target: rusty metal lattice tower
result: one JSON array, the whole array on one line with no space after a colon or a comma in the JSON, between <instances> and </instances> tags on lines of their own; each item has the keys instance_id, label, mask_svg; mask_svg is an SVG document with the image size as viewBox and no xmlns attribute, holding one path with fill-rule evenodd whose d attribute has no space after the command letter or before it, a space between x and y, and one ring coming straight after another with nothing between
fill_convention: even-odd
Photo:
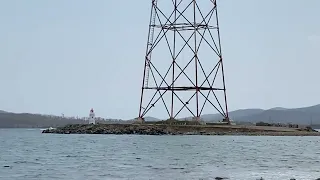
<instances>
[{"instance_id":1,"label":"rusty metal lattice tower","mask_svg":"<svg viewBox=\"0 0 320 180\"><path fill-rule=\"evenodd\" d=\"M224 121L229 122L226 92L224 71L219 29L218 12L216 0L152 0L151 14L150 18L149 31L145 60L143 78L139 115L139 119L143 119L153 110L158 109L157 113L162 111L168 115L168 118L179 118L179 114L185 117L192 117L198 121L202 113L219 113Z\"/></svg>"}]
</instances>

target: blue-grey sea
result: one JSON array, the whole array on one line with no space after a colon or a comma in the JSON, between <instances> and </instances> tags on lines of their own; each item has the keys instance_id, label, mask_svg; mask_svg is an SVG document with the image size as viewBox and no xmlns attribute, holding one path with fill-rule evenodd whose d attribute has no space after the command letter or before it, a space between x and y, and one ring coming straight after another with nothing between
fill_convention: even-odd
<instances>
[{"instance_id":1,"label":"blue-grey sea","mask_svg":"<svg viewBox=\"0 0 320 180\"><path fill-rule=\"evenodd\" d=\"M183 180L209 180L218 177L225 177L231 180L255 180L262 177L266 180L288 180L292 178L304 180L314 180L320 177L320 137L277 137L227 136L151 136L129 135L70 135L42 134L40 129L0 129L0 180L47 180L51 179L68 180L147 180L151 179L168 180L178 179Z\"/></svg>"}]
</instances>

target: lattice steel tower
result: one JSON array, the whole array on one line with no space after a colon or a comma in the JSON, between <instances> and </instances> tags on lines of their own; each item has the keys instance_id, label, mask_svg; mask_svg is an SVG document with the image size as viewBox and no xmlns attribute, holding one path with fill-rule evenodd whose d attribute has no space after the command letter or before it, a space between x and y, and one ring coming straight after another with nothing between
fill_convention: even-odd
<instances>
[{"instance_id":1,"label":"lattice steel tower","mask_svg":"<svg viewBox=\"0 0 320 180\"><path fill-rule=\"evenodd\" d=\"M169 118L179 118L179 114L183 117L193 117L197 121L203 113L219 113L224 121L229 122L222 54L220 38L217 4L216 0L152 0L150 23L143 77L139 115L139 119L141 120L155 109L157 113L166 113Z\"/></svg>"}]
</instances>

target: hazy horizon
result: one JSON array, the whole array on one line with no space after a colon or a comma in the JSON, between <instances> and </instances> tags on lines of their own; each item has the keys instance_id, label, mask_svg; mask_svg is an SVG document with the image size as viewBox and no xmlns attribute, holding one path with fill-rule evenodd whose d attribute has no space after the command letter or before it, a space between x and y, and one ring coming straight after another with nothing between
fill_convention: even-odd
<instances>
[{"instance_id":1,"label":"hazy horizon","mask_svg":"<svg viewBox=\"0 0 320 180\"><path fill-rule=\"evenodd\" d=\"M97 116L106 118L129 119L138 116L142 79L143 68L151 4L150 0L124 2L120 1L105 1L101 0L93 1L78 0L62 1L45 1L37 0L27 1L11 0L0 2L0 18L2 25L0 32L0 79L3 85L0 97L0 109L4 111L61 115L62 112L67 116L87 116L91 108L95 109ZM250 108L270 109L275 107L296 108L316 105L320 103L319 93L320 87L317 82L320 53L320 26L318 22L320 2L316 0L302 1L295 0L271 1L223 1L219 0L219 19L226 77L226 83L229 111ZM166 114L156 112L146 115L160 118L166 118ZM217 113L214 111L203 114L212 114Z\"/></svg>"},{"instance_id":2,"label":"hazy horizon","mask_svg":"<svg viewBox=\"0 0 320 180\"><path fill-rule=\"evenodd\" d=\"M265 109L261 108L242 108L229 111L230 112L241 110L258 109L264 110L265 111L275 109L282 108L288 110L288 109L305 108L317 106L320 106L320 104L316 104L314 105L298 107L286 108L288 107L274 107ZM131 120L137 117L134 116L130 118L125 119L109 117L105 117L97 115L96 117L114 119L129 120ZM87 117L86 115L82 116L74 115L65 116L63 113L63 116L68 117L78 117L80 118ZM43 114L39 113L42 115L49 115L58 116L62 116L62 114ZM18 113L16 114L25 113L30 113L28 112L12 112L6 111L4 112L11 113ZM147 115L147 116L144 117L149 117L154 118L161 119L161 118ZM213 113L210 114L220 114L217 112ZM186 118L191 116L184 116L186 117L182 117L182 118ZM201 114L204 115L209 115L207 114ZM38 113L33 113L36 114L40 114ZM2 110L0 109L0 111L4 111Z\"/></svg>"}]
</instances>

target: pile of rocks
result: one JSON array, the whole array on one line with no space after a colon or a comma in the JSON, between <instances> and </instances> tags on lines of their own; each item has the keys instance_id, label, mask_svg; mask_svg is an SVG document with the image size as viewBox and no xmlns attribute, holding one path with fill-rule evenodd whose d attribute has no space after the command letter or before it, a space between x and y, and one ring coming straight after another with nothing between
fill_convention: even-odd
<instances>
[{"instance_id":1,"label":"pile of rocks","mask_svg":"<svg viewBox=\"0 0 320 180\"><path fill-rule=\"evenodd\" d=\"M47 129L43 131L43 133L47 133L66 134L131 134L152 135L160 135L173 134L178 132L169 132L166 128L165 126L149 126L129 125L125 125L121 124L113 125L102 124L92 125L82 125L78 124L80 125L70 125L63 127L55 129Z\"/></svg>"},{"instance_id":2,"label":"pile of rocks","mask_svg":"<svg viewBox=\"0 0 320 180\"><path fill-rule=\"evenodd\" d=\"M175 125L161 124L163 125L155 124L145 124L141 125L137 124L98 124L94 125L88 124L77 124L73 125L67 125L67 126L54 129L47 129L42 132L45 133L68 134L126 134L149 135L244 135L261 136L265 135L272 136L320 136L320 132L312 132L312 130L292 130L288 132L280 129L278 130L257 129L253 127L242 127L220 126L210 126L188 125Z\"/></svg>"}]
</instances>

